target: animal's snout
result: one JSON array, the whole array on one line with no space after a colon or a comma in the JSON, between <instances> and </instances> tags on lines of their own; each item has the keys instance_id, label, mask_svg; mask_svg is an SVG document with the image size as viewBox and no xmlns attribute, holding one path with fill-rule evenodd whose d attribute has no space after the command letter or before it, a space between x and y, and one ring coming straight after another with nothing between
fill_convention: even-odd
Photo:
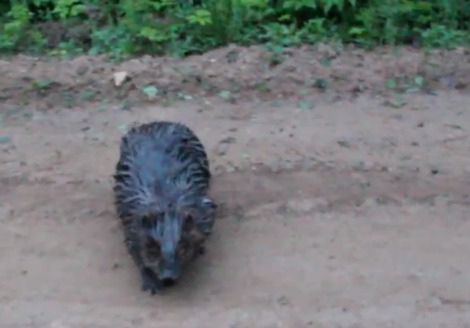
<instances>
[{"instance_id":1,"label":"animal's snout","mask_svg":"<svg viewBox=\"0 0 470 328\"><path fill-rule=\"evenodd\" d=\"M171 260L173 261L164 261L164 262L161 266L159 272L159 278L162 282L165 285L170 286L174 285L179 277L181 272L181 268L179 263L175 260Z\"/></svg>"},{"instance_id":2,"label":"animal's snout","mask_svg":"<svg viewBox=\"0 0 470 328\"><path fill-rule=\"evenodd\" d=\"M165 279L171 279L175 280L179 277L179 273L177 269L175 268L166 268L168 269L161 270L160 273L160 279L164 280Z\"/></svg>"}]
</instances>

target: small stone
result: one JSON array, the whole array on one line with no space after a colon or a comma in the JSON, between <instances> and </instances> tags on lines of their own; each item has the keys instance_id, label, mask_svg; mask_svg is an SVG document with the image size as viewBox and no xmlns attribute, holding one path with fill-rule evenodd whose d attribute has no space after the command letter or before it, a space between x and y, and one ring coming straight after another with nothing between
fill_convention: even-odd
<instances>
[{"instance_id":1,"label":"small stone","mask_svg":"<svg viewBox=\"0 0 470 328\"><path fill-rule=\"evenodd\" d=\"M61 322L59 321L55 321L50 324L50 328L66 328L68 327Z\"/></svg>"},{"instance_id":2,"label":"small stone","mask_svg":"<svg viewBox=\"0 0 470 328\"><path fill-rule=\"evenodd\" d=\"M351 148L351 146L349 142L345 140L340 140L336 143L338 143L338 145L344 148Z\"/></svg>"},{"instance_id":3,"label":"small stone","mask_svg":"<svg viewBox=\"0 0 470 328\"><path fill-rule=\"evenodd\" d=\"M226 172L228 173L232 173L237 171L237 167L233 165L230 164L226 166Z\"/></svg>"},{"instance_id":4,"label":"small stone","mask_svg":"<svg viewBox=\"0 0 470 328\"><path fill-rule=\"evenodd\" d=\"M220 139L220 143L232 144L235 143L236 139L233 137L230 136L225 138L221 140Z\"/></svg>"},{"instance_id":5,"label":"small stone","mask_svg":"<svg viewBox=\"0 0 470 328\"><path fill-rule=\"evenodd\" d=\"M113 74L113 78L115 86L119 87L128 77L128 76L127 72L123 71L119 72L117 72Z\"/></svg>"},{"instance_id":6,"label":"small stone","mask_svg":"<svg viewBox=\"0 0 470 328\"><path fill-rule=\"evenodd\" d=\"M436 175L440 173L439 169L437 168L433 168L432 167L431 172L432 175Z\"/></svg>"},{"instance_id":7,"label":"small stone","mask_svg":"<svg viewBox=\"0 0 470 328\"><path fill-rule=\"evenodd\" d=\"M88 71L88 67L84 65L82 65L78 67L76 71L77 75L81 75L79 76L85 75Z\"/></svg>"},{"instance_id":8,"label":"small stone","mask_svg":"<svg viewBox=\"0 0 470 328\"><path fill-rule=\"evenodd\" d=\"M379 196L377 197L376 198L376 203L379 205L386 205L392 200L387 196Z\"/></svg>"},{"instance_id":9,"label":"small stone","mask_svg":"<svg viewBox=\"0 0 470 328\"><path fill-rule=\"evenodd\" d=\"M229 145L228 143L220 143L215 146L215 152L218 156L222 156L226 155L228 151Z\"/></svg>"},{"instance_id":10,"label":"small stone","mask_svg":"<svg viewBox=\"0 0 470 328\"><path fill-rule=\"evenodd\" d=\"M284 306L290 305L290 302L286 296L282 296L278 298L277 301L279 305Z\"/></svg>"},{"instance_id":11,"label":"small stone","mask_svg":"<svg viewBox=\"0 0 470 328\"><path fill-rule=\"evenodd\" d=\"M383 166L380 168L381 172L389 172L390 170L390 168L386 166Z\"/></svg>"}]
</instances>

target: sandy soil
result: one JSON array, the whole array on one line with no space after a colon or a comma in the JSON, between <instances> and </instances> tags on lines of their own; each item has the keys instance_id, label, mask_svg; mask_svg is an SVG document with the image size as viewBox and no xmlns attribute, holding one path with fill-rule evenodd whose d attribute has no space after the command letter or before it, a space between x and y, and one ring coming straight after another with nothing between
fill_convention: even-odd
<instances>
[{"instance_id":1,"label":"sandy soil","mask_svg":"<svg viewBox=\"0 0 470 328\"><path fill-rule=\"evenodd\" d=\"M470 124L469 95L455 91L401 95L399 106L389 98L362 95L350 102L327 96L314 98L315 106L300 106L295 97L274 101L247 101L235 104L216 98L199 98L164 106L152 105L124 109L117 105L76 106L66 110L1 110L0 156L0 327L57 327L264 328L340 327L344 328L401 327L470 327L470 241L470 157L469 138ZM123 129L133 121L148 121L153 119L179 120L193 128L207 146L215 176L212 194L222 205L217 224L206 255L195 264L178 286L153 297L140 291L139 277L125 249L112 203L111 178ZM22 100L3 87L10 104Z\"/></svg>"}]
</instances>

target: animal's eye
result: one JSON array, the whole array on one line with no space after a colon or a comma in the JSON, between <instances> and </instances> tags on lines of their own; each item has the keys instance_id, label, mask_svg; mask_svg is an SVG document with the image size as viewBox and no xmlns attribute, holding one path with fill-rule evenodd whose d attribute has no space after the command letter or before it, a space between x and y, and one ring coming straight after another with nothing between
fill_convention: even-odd
<instances>
[{"instance_id":1,"label":"animal's eye","mask_svg":"<svg viewBox=\"0 0 470 328\"><path fill-rule=\"evenodd\" d=\"M158 248L160 247L159 243L155 240L151 238L150 237L147 241L147 247L154 248Z\"/></svg>"},{"instance_id":2,"label":"animal's eye","mask_svg":"<svg viewBox=\"0 0 470 328\"><path fill-rule=\"evenodd\" d=\"M149 212L142 215L140 220L142 227L147 228L145 229L150 229L154 228L157 223L163 218L164 214L165 213L157 210L153 210Z\"/></svg>"},{"instance_id":3,"label":"animal's eye","mask_svg":"<svg viewBox=\"0 0 470 328\"><path fill-rule=\"evenodd\" d=\"M188 244L186 240L181 240L178 245L180 247L178 248L183 248L183 249L187 247Z\"/></svg>"},{"instance_id":4,"label":"animal's eye","mask_svg":"<svg viewBox=\"0 0 470 328\"><path fill-rule=\"evenodd\" d=\"M190 214L186 214L184 219L183 230L189 230L193 227L194 221L194 219L192 215Z\"/></svg>"},{"instance_id":5,"label":"animal's eye","mask_svg":"<svg viewBox=\"0 0 470 328\"><path fill-rule=\"evenodd\" d=\"M149 255L157 257L160 256L160 246L158 242L152 239L148 239L146 243L146 249Z\"/></svg>"},{"instance_id":6,"label":"animal's eye","mask_svg":"<svg viewBox=\"0 0 470 328\"><path fill-rule=\"evenodd\" d=\"M147 229L150 229L152 226L152 221L149 215L144 215L141 220L142 224L143 227Z\"/></svg>"},{"instance_id":7,"label":"animal's eye","mask_svg":"<svg viewBox=\"0 0 470 328\"><path fill-rule=\"evenodd\" d=\"M189 248L189 243L185 240L181 240L178 245L178 254L180 257L184 257Z\"/></svg>"}]
</instances>

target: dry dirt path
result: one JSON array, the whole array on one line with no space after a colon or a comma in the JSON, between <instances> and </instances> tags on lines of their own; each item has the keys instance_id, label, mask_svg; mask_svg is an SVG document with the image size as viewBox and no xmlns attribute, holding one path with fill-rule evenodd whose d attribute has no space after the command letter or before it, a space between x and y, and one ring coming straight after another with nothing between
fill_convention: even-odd
<instances>
[{"instance_id":1,"label":"dry dirt path","mask_svg":"<svg viewBox=\"0 0 470 328\"><path fill-rule=\"evenodd\" d=\"M410 96L404 108L385 107L379 99L361 98L354 102L340 102L303 111L292 104L276 106L260 103L239 105L182 103L169 108L152 107L126 111L119 109L77 109L47 114L36 112L26 117L4 116L0 130L12 141L2 140L0 162L0 328L47 327L266 328L339 327L343 328L398 327L470 327L470 138L470 97L443 93L436 96ZM111 180L123 124L152 119L180 120L193 128L207 146L215 175L213 196L224 205L207 253L177 287L153 298L139 290L139 278L124 248L112 205Z\"/></svg>"}]
</instances>

